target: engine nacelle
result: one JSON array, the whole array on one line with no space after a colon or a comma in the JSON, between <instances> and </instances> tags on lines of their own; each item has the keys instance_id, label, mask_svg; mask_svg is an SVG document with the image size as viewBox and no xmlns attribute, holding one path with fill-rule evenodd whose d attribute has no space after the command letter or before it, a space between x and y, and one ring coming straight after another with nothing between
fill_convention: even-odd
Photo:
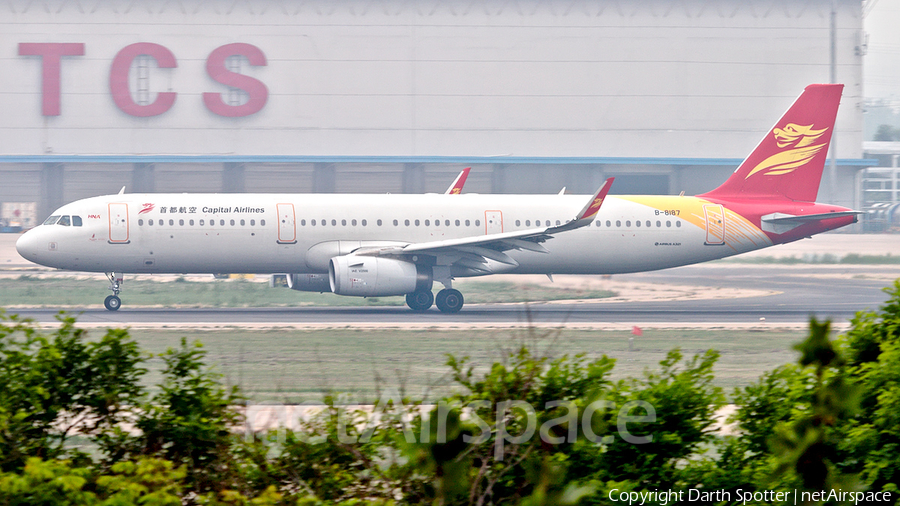
<instances>
[{"instance_id":1,"label":"engine nacelle","mask_svg":"<svg viewBox=\"0 0 900 506\"><path fill-rule=\"evenodd\" d=\"M421 290L431 290L433 279L432 268L401 260L387 258L349 255L331 258L329 265L329 278L331 291L339 295L358 296L384 296L403 295Z\"/></svg>"},{"instance_id":2,"label":"engine nacelle","mask_svg":"<svg viewBox=\"0 0 900 506\"><path fill-rule=\"evenodd\" d=\"M287 285L293 290L309 292L330 292L331 288L328 274L308 273L302 273L298 274L291 274L287 276Z\"/></svg>"}]
</instances>

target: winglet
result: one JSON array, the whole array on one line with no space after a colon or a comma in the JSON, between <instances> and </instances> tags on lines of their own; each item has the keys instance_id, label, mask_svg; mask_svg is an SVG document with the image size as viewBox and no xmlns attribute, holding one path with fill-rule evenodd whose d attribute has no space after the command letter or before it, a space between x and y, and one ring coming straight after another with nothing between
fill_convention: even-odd
<instances>
[{"instance_id":1,"label":"winglet","mask_svg":"<svg viewBox=\"0 0 900 506\"><path fill-rule=\"evenodd\" d=\"M118 193L120 195L124 194L125 192L125 188L126 188L124 185Z\"/></svg>"},{"instance_id":2,"label":"winglet","mask_svg":"<svg viewBox=\"0 0 900 506\"><path fill-rule=\"evenodd\" d=\"M452 194L460 194L465 183L471 167L466 167L468 168L463 169L445 193L449 195Z\"/></svg>"},{"instance_id":3,"label":"winglet","mask_svg":"<svg viewBox=\"0 0 900 506\"><path fill-rule=\"evenodd\" d=\"M589 201L585 207L581 210L576 219L576 221L588 220L592 219L598 212L609 191L614 180L614 178L608 178L598 190L591 201Z\"/></svg>"},{"instance_id":4,"label":"winglet","mask_svg":"<svg viewBox=\"0 0 900 506\"><path fill-rule=\"evenodd\" d=\"M600 209L612 185L614 178L608 178L588 202L576 216L575 218L562 225L548 228L546 233L556 233L580 228L589 225Z\"/></svg>"}]
</instances>

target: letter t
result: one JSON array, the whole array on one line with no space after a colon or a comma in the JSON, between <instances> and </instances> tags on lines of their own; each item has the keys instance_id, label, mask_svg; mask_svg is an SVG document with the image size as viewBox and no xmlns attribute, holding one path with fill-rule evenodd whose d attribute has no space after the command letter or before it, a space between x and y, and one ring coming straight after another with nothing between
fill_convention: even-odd
<instances>
[{"instance_id":1,"label":"letter t","mask_svg":"<svg viewBox=\"0 0 900 506\"><path fill-rule=\"evenodd\" d=\"M42 56L42 116L60 116L60 104L61 100L60 85L60 69L62 56L83 56L85 52L85 43L20 43L18 47L18 55L23 56Z\"/></svg>"}]
</instances>

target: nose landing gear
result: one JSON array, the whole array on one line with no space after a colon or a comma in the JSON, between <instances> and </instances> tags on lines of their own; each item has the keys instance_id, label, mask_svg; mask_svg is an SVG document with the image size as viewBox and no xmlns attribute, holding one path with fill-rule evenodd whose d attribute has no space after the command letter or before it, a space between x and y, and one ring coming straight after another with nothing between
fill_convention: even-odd
<instances>
[{"instance_id":1,"label":"nose landing gear","mask_svg":"<svg viewBox=\"0 0 900 506\"><path fill-rule=\"evenodd\" d=\"M124 280L124 276L122 273L108 272L105 274L110 282L109 290L113 291L113 295L107 296L104 302L105 308L110 311L116 311L120 308L122 303L118 295Z\"/></svg>"}]
</instances>

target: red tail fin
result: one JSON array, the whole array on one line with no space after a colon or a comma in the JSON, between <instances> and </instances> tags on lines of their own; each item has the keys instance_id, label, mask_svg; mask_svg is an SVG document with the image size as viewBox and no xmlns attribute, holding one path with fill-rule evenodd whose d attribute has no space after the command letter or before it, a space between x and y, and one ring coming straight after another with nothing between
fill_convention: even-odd
<instances>
[{"instance_id":1,"label":"red tail fin","mask_svg":"<svg viewBox=\"0 0 900 506\"><path fill-rule=\"evenodd\" d=\"M757 197L784 198L800 201L815 202L832 134L843 85L839 84L815 84L809 85L773 128L724 184L700 197L726 198Z\"/></svg>"}]
</instances>

